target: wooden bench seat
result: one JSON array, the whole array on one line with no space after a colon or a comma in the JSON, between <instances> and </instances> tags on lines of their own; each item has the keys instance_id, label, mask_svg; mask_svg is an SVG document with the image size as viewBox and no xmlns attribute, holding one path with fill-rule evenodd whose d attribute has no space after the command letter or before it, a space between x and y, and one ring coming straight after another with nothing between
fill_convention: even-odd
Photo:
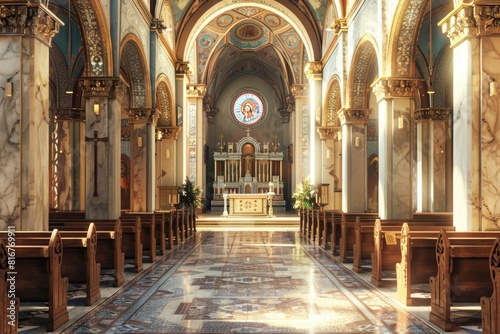
<instances>
[{"instance_id":1,"label":"wooden bench seat","mask_svg":"<svg viewBox=\"0 0 500 334\"><path fill-rule=\"evenodd\" d=\"M87 229L90 224L94 224L97 236L97 243L96 262L100 264L101 269L113 270L114 281L113 285L117 287L123 285L125 281L124 274L124 263L125 255L122 251L122 236L123 230L120 220L98 220L88 221L85 220L81 221L49 221L49 228L51 229L58 228L61 232L80 231Z\"/></svg>"},{"instance_id":2,"label":"wooden bench seat","mask_svg":"<svg viewBox=\"0 0 500 334\"><path fill-rule=\"evenodd\" d=\"M413 231L422 230L432 230L439 232L441 229L454 230L451 220L446 220L426 221L422 219L413 220L395 219L377 219L374 224L370 237L366 237L362 247L374 249L371 257L372 267L372 273L371 282L378 286L382 286L382 272L388 270L395 271L397 263L401 261L401 250L400 246L401 230L404 223L408 223ZM368 239L373 240L370 244ZM388 243L388 240L393 241ZM357 237L362 237L362 235Z\"/></svg>"},{"instance_id":3,"label":"wooden bench seat","mask_svg":"<svg viewBox=\"0 0 500 334\"><path fill-rule=\"evenodd\" d=\"M480 300L481 307L482 329L482 334L496 334L500 333L500 238L497 238L491 250L489 263L491 279L493 284L493 292L491 296L483 296Z\"/></svg>"},{"instance_id":4,"label":"wooden bench seat","mask_svg":"<svg viewBox=\"0 0 500 334\"><path fill-rule=\"evenodd\" d=\"M465 302L479 304L482 296L490 296L493 292L493 286L490 275L490 267L489 263L491 251L496 240L500 236L500 232L449 232L442 230L439 235L436 244L436 260L438 268L437 275L430 277L431 309L428 320L443 330L450 331L455 327L451 319L451 304Z\"/></svg>"},{"instance_id":5,"label":"wooden bench seat","mask_svg":"<svg viewBox=\"0 0 500 334\"><path fill-rule=\"evenodd\" d=\"M47 330L51 332L59 328L69 320L69 314L67 308L67 304L68 278L61 275L61 267L63 256L63 243L59 231L56 229L52 231L49 239L39 238L40 244L22 245L22 241L23 237L16 232L15 239L15 246L7 245L8 253L11 249L15 252L16 292L16 296L23 302L44 302L48 303L48 311Z\"/></svg>"},{"instance_id":6,"label":"wooden bench seat","mask_svg":"<svg viewBox=\"0 0 500 334\"><path fill-rule=\"evenodd\" d=\"M350 253L354 252L355 236L356 220L360 220L358 224L361 224L367 222L373 224L378 217L379 219L378 213L349 213L343 212L341 220L341 236L339 242L339 260L342 262L347 262L349 254Z\"/></svg>"},{"instance_id":7,"label":"wooden bench seat","mask_svg":"<svg viewBox=\"0 0 500 334\"><path fill-rule=\"evenodd\" d=\"M435 275L438 269L436 261L434 261L436 249L436 242L442 228L452 232L455 228L452 226L430 226L424 227L420 226L411 226L407 223L404 223L401 230L399 247L400 246L401 261L396 264L396 274L397 282L396 297L399 301L408 306L421 305L430 305L430 298L420 297L416 298L411 296L416 284L424 284L427 288L429 285L429 280L431 276Z\"/></svg>"},{"instance_id":8,"label":"wooden bench seat","mask_svg":"<svg viewBox=\"0 0 500 334\"><path fill-rule=\"evenodd\" d=\"M92 305L101 298L100 287L100 264L96 261L97 247L97 234L95 226L92 222L86 230L76 231L63 231L59 230L64 248L64 255L62 259L61 270L62 277L67 277L70 283L82 283L86 285L86 297L85 301L87 305ZM45 249L31 249L27 246L42 244L50 239L52 232L30 232L18 231L16 235L18 250L21 254L26 251L39 252L45 252ZM33 253L32 256L45 256L45 255ZM1 234L2 238L5 235Z\"/></svg>"},{"instance_id":9,"label":"wooden bench seat","mask_svg":"<svg viewBox=\"0 0 500 334\"><path fill-rule=\"evenodd\" d=\"M150 259L153 263L156 259L157 246L160 240L157 241L157 234L156 221L154 212L124 212L120 218L122 222L127 221L132 221L138 218L140 223L141 229L141 242L143 247L143 251L148 251ZM159 238L165 238L164 232ZM162 228L160 225L160 229Z\"/></svg>"}]
</instances>

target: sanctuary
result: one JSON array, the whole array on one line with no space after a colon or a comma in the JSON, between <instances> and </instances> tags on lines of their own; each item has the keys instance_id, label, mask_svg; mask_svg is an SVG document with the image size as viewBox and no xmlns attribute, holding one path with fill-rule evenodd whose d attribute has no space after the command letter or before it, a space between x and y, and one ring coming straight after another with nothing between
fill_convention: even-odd
<instances>
[{"instance_id":1,"label":"sanctuary","mask_svg":"<svg viewBox=\"0 0 500 334\"><path fill-rule=\"evenodd\" d=\"M251 136L247 129L247 134L236 143L228 142L227 147L221 141L218 146L219 151L214 153L215 173L216 177L213 186L214 192L211 204L212 212L222 212L224 207L223 195L227 193L230 197L237 197L248 202L243 203L239 207L248 209L234 211L234 208L230 208L231 213L251 214L253 206L245 204L255 202L260 204L256 208L255 214L264 214L267 209L260 206L270 204L262 204L263 193L274 192L272 205L275 213L285 212L285 207L283 179L283 153L279 144L261 143ZM235 194L247 194L242 197Z\"/></svg>"}]
</instances>

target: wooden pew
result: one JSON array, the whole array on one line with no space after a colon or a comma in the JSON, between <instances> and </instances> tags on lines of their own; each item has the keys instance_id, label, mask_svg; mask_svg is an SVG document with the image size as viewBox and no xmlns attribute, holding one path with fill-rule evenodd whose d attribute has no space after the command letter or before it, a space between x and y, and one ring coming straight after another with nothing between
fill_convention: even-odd
<instances>
[{"instance_id":1,"label":"wooden pew","mask_svg":"<svg viewBox=\"0 0 500 334\"><path fill-rule=\"evenodd\" d=\"M396 266L397 287L396 292L396 298L404 304L408 306L421 305L430 305L430 298L412 298L411 293L416 284L424 284L428 286L430 277L434 275L438 270L436 261L429 261L429 259L434 259L436 251L436 242L442 228L448 231L454 231L454 226L416 226L410 227L409 223L404 223L401 230L400 246L401 260Z\"/></svg>"},{"instance_id":2,"label":"wooden pew","mask_svg":"<svg viewBox=\"0 0 500 334\"><path fill-rule=\"evenodd\" d=\"M123 230L120 220L104 220L82 221L78 220L76 221L49 221L49 229L57 228L61 231L81 231L86 229L92 222L96 227L98 252L96 252L96 260L100 265L102 269L113 270L114 280L113 285L116 287L123 285L125 281L124 274L124 265L125 255L122 251L122 244Z\"/></svg>"},{"instance_id":3,"label":"wooden pew","mask_svg":"<svg viewBox=\"0 0 500 334\"><path fill-rule=\"evenodd\" d=\"M434 221L443 221L448 222L453 221L453 212L414 212L412 215L412 220ZM445 225L447 224L442 224Z\"/></svg>"},{"instance_id":4,"label":"wooden pew","mask_svg":"<svg viewBox=\"0 0 500 334\"><path fill-rule=\"evenodd\" d=\"M1 238L0 241L0 304L2 305L0 311L0 334L11 334L18 333L19 305L19 299L15 298L16 294L15 289L15 276L8 273L12 271L9 268L9 254L6 246L6 242L8 245L8 237L5 244Z\"/></svg>"},{"instance_id":5,"label":"wooden pew","mask_svg":"<svg viewBox=\"0 0 500 334\"><path fill-rule=\"evenodd\" d=\"M338 210L323 210L324 219L323 242L325 250L330 249L333 255L337 255L340 241L341 229L341 223L342 211Z\"/></svg>"},{"instance_id":6,"label":"wooden pew","mask_svg":"<svg viewBox=\"0 0 500 334\"><path fill-rule=\"evenodd\" d=\"M378 217L378 213L349 213L343 212L341 220L341 236L339 242L339 260L342 262L347 262L348 252L354 251L355 237L355 232L356 220L359 219L359 224L366 223L373 223Z\"/></svg>"},{"instance_id":7,"label":"wooden pew","mask_svg":"<svg viewBox=\"0 0 500 334\"><path fill-rule=\"evenodd\" d=\"M483 296L480 300L481 307L482 329L482 334L496 334L500 333L500 239L497 238L491 251L489 263L491 279L493 284L493 292L491 296Z\"/></svg>"},{"instance_id":8,"label":"wooden pew","mask_svg":"<svg viewBox=\"0 0 500 334\"><path fill-rule=\"evenodd\" d=\"M141 240L143 251L149 251L149 256L152 262L156 260L156 249L157 245L156 234L157 236L156 227L156 222L155 217L153 212L124 212L120 218L122 222L129 221L133 221L138 218L140 223L141 231ZM165 238L162 235L161 238Z\"/></svg>"},{"instance_id":9,"label":"wooden pew","mask_svg":"<svg viewBox=\"0 0 500 334\"><path fill-rule=\"evenodd\" d=\"M489 263L491 250L496 240L500 236L500 232L449 232L442 230L439 235L436 244L436 258L438 269L436 276L430 277L431 309L428 320L443 330L452 331L455 326L451 320L451 304L463 302L480 304L480 297L491 295L493 291L493 286L490 275L490 267Z\"/></svg>"},{"instance_id":10,"label":"wooden pew","mask_svg":"<svg viewBox=\"0 0 500 334\"><path fill-rule=\"evenodd\" d=\"M42 238L37 238L15 235L15 246L7 246L8 252L12 249L15 253L16 293L21 302L48 302L48 313L47 330L50 332L54 331L64 324L68 322L69 316L67 305L68 277L61 277L61 267L63 256L63 243L59 231L56 229L52 231L50 239ZM37 232L33 232L34 237Z\"/></svg>"},{"instance_id":11,"label":"wooden pew","mask_svg":"<svg viewBox=\"0 0 500 334\"><path fill-rule=\"evenodd\" d=\"M434 230L438 233L441 229L454 230L452 220L446 220L426 221L422 219L415 220L395 219L377 219L374 224L372 231L369 238L365 238L366 241L362 247L374 249L371 256L372 268L372 273L371 282L378 286L382 286L382 271L389 270L395 271L396 263L401 262L401 250L400 246L401 230L404 223L408 223L413 231L422 230ZM373 240L370 246L369 239ZM362 237L357 235L357 238Z\"/></svg>"}]
</instances>

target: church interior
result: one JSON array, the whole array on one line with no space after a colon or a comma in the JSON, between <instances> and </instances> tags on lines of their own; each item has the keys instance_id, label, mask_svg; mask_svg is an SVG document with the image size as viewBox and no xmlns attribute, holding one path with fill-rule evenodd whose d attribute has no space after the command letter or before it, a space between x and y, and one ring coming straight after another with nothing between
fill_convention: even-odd
<instances>
[{"instance_id":1,"label":"church interior","mask_svg":"<svg viewBox=\"0 0 500 334\"><path fill-rule=\"evenodd\" d=\"M334 333L500 333L500 141L495 138L500 132L500 1L468 0L36 0L0 0L0 160L0 333Z\"/></svg>"}]
</instances>

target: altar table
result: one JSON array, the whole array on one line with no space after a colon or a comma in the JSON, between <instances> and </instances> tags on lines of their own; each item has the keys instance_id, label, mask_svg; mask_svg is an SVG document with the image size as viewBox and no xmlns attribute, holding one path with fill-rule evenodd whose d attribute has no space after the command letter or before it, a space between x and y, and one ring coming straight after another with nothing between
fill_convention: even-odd
<instances>
[{"instance_id":1,"label":"altar table","mask_svg":"<svg viewBox=\"0 0 500 334\"><path fill-rule=\"evenodd\" d=\"M235 194L230 194L229 197L230 211L230 215L267 215L267 193L243 194L237 193Z\"/></svg>"}]
</instances>

